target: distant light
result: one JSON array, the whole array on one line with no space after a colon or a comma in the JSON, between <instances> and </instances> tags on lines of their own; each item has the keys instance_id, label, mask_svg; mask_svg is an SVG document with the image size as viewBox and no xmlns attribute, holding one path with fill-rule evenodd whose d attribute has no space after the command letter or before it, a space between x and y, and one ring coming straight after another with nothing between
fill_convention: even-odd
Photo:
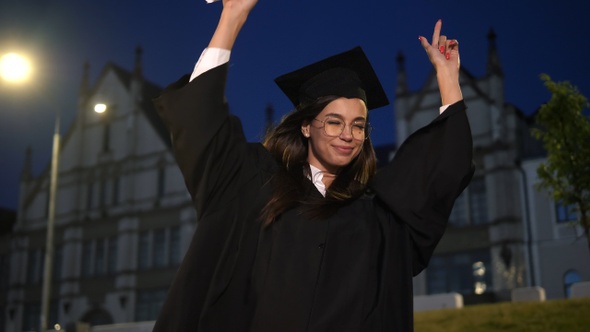
<instances>
[{"instance_id":1,"label":"distant light","mask_svg":"<svg viewBox=\"0 0 590 332\"><path fill-rule=\"evenodd\" d=\"M487 286L485 282L477 282L475 283L474 292L475 294L480 295L486 292Z\"/></svg>"},{"instance_id":2,"label":"distant light","mask_svg":"<svg viewBox=\"0 0 590 332\"><path fill-rule=\"evenodd\" d=\"M4 55L0 59L0 76L5 80L15 82L20 82L25 81L28 77L31 71L31 66L28 60L22 56L15 53L9 53Z\"/></svg>"},{"instance_id":3,"label":"distant light","mask_svg":"<svg viewBox=\"0 0 590 332\"><path fill-rule=\"evenodd\" d=\"M56 331L60 331L61 329L61 328L60 324L55 324L54 326L54 330Z\"/></svg>"},{"instance_id":4,"label":"distant light","mask_svg":"<svg viewBox=\"0 0 590 332\"><path fill-rule=\"evenodd\" d=\"M99 103L94 106L94 111L97 113L104 113L107 109L107 105L105 104Z\"/></svg>"}]
</instances>

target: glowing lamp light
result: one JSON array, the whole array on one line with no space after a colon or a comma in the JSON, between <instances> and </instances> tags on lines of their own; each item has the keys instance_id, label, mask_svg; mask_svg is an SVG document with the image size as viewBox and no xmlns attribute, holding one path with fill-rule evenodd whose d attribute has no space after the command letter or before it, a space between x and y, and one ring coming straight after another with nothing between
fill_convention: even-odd
<instances>
[{"instance_id":1,"label":"glowing lamp light","mask_svg":"<svg viewBox=\"0 0 590 332\"><path fill-rule=\"evenodd\" d=\"M95 112L100 114L104 113L107 109L107 105L105 104L99 103L94 106L94 110Z\"/></svg>"},{"instance_id":2,"label":"glowing lamp light","mask_svg":"<svg viewBox=\"0 0 590 332\"><path fill-rule=\"evenodd\" d=\"M31 71L31 66L28 60L22 56L15 53L9 53L4 55L0 59L0 76L5 80L15 82L20 82L24 81L28 78Z\"/></svg>"}]
</instances>

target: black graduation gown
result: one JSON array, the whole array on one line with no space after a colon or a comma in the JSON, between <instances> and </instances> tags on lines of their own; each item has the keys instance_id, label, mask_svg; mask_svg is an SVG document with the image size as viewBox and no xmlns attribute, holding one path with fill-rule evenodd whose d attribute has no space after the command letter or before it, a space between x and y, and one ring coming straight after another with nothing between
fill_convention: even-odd
<instances>
[{"instance_id":1,"label":"black graduation gown","mask_svg":"<svg viewBox=\"0 0 590 332\"><path fill-rule=\"evenodd\" d=\"M425 268L435 247L442 235L454 201L468 183L473 173L471 135L463 101L453 104L430 124L410 136L399 149L393 162L378 173L370 185L366 195L342 207L331 217L324 220L304 220L296 210L287 211L271 227L261 227L258 214L271 196L269 180L279 167L262 145L246 142L239 120L230 114L224 96L228 64L224 64L203 74L188 84L188 75L169 86L154 103L170 131L175 155L198 213L198 225L191 244L174 280L153 331L258 331L412 331L413 325L412 277ZM310 181L307 185L307 195L320 195Z\"/></svg>"}]
</instances>

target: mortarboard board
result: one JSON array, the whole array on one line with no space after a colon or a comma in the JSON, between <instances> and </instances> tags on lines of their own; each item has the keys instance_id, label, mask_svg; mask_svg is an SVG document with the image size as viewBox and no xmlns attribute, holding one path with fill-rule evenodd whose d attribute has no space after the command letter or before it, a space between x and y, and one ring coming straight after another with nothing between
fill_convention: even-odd
<instances>
[{"instance_id":1,"label":"mortarboard board","mask_svg":"<svg viewBox=\"0 0 590 332\"><path fill-rule=\"evenodd\" d=\"M388 105L389 101L375 72L361 47L356 47L348 51L337 54L276 78L275 82L295 106L311 102L320 97L332 95L349 98L359 98L364 100L369 110Z\"/></svg>"}]
</instances>

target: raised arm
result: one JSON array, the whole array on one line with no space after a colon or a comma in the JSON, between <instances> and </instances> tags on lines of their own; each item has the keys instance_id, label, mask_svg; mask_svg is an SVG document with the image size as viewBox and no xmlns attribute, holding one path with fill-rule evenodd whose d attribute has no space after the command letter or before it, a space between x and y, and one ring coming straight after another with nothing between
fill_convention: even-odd
<instances>
[{"instance_id":1,"label":"raised arm","mask_svg":"<svg viewBox=\"0 0 590 332\"><path fill-rule=\"evenodd\" d=\"M256 4L258 0L223 0L223 10L216 29L209 44L209 48L220 48L222 49L231 50L239 33L247 18L250 12Z\"/></svg>"},{"instance_id":2,"label":"raised arm","mask_svg":"<svg viewBox=\"0 0 590 332\"><path fill-rule=\"evenodd\" d=\"M460 61L458 43L456 39L449 39L444 35L440 35L442 25L442 21L438 20L435 25L431 44L425 37L419 36L420 41L436 71L439 88L443 105L449 105L463 99L459 83L459 75Z\"/></svg>"}]
</instances>

